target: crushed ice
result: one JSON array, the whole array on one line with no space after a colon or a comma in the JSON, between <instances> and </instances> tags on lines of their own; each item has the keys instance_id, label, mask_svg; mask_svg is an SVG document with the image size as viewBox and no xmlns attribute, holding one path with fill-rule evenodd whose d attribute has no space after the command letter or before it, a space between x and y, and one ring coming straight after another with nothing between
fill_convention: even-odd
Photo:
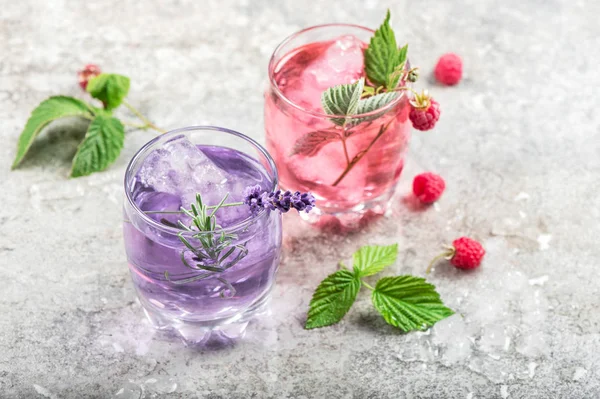
<instances>
[{"instance_id":1,"label":"crushed ice","mask_svg":"<svg viewBox=\"0 0 600 399\"><path fill-rule=\"evenodd\" d=\"M507 240L501 237L494 237L483 242L487 253L484 267L475 274L461 275L452 291L452 296L446 299L448 305L455 310L456 314L439 322L430 330L432 334L419 333L407 335L404 341L397 348L397 359L408 362L438 362L446 366L462 365L483 376L493 383L501 384L512 379L527 379L534 378L537 365L533 360L547 356L549 352L549 336L539 328L546 321L549 304L542 287L548 279L547 275L528 279L514 258L514 252L509 249ZM515 352L523 356L514 356Z\"/></svg>"},{"instance_id":2,"label":"crushed ice","mask_svg":"<svg viewBox=\"0 0 600 399\"><path fill-rule=\"evenodd\" d=\"M552 238L552 235L548 234L540 234L537 239L537 240L539 244L539 249L543 251L544 250L546 250L550 248L549 244Z\"/></svg>"},{"instance_id":3,"label":"crushed ice","mask_svg":"<svg viewBox=\"0 0 600 399\"><path fill-rule=\"evenodd\" d=\"M587 372L587 370L581 367L577 367L575 370L573 377L573 381L578 381L582 379L586 376Z\"/></svg>"}]
</instances>

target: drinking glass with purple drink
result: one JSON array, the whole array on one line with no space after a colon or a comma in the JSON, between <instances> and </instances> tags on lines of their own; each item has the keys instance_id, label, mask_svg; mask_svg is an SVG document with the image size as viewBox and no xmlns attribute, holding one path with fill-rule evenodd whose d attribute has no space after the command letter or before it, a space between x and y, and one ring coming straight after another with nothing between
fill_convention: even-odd
<instances>
[{"instance_id":1,"label":"drinking glass with purple drink","mask_svg":"<svg viewBox=\"0 0 600 399\"><path fill-rule=\"evenodd\" d=\"M126 251L132 280L145 313L156 328L176 331L186 343L202 343L214 332L232 339L241 336L251 318L264 310L272 288L280 257L282 232L281 213L293 208L308 211L315 205L311 194L276 192L278 181L277 170L271 157L264 148L250 138L230 130L208 126L179 129L157 137L139 150L128 166L125 177L124 234Z\"/></svg>"}]
</instances>

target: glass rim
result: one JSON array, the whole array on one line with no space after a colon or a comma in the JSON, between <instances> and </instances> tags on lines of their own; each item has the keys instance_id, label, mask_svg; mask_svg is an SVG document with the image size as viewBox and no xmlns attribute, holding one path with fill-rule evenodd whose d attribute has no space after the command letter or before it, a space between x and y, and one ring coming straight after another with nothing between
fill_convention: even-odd
<instances>
[{"instance_id":1,"label":"glass rim","mask_svg":"<svg viewBox=\"0 0 600 399\"><path fill-rule=\"evenodd\" d=\"M330 23L317 25L305 28L290 35L277 45L271 56L268 66L269 82L271 87L280 99L281 99L287 104L309 115L321 118L345 118L356 119L376 116L378 117L386 113L400 103L406 95L405 91L401 91L399 96L388 104L381 108L363 114L341 115L332 115L325 113L306 109L288 98L285 95L279 88L275 80L274 73L276 66L275 58L283 48L287 44L297 37L307 32L319 29L333 27L338 27L355 28L372 33L376 32L373 29L363 26L355 24L339 23ZM407 64L409 63L407 58Z\"/></svg>"},{"instance_id":2,"label":"glass rim","mask_svg":"<svg viewBox=\"0 0 600 399\"><path fill-rule=\"evenodd\" d=\"M179 134L191 131L215 131L231 135L241 139L249 143L254 147L266 158L268 163L272 170L273 178L271 191L275 191L279 185L278 171L275 162L272 157L262 145L252 138L239 132L229 129L212 125L198 125L174 129L159 135L146 143L140 148L136 152L127 165L124 178L124 187L127 200L132 209L142 218L143 222L155 228L171 234L177 235L181 233L185 236L190 237L200 233L211 234L209 233L234 232L243 229L261 217L268 213L268 209L262 209L257 213L230 226L215 230L199 232L200 231L187 231L162 224L147 215L135 202L132 197L132 188L130 184L134 164L144 156L149 154L152 147L158 142L162 140L167 140Z\"/></svg>"}]
</instances>

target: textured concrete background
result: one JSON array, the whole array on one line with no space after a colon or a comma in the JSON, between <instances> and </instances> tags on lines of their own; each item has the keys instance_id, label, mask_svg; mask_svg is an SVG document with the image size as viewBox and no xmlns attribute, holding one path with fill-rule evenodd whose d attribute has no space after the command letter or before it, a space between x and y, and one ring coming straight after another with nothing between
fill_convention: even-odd
<instances>
[{"instance_id":1,"label":"textured concrete background","mask_svg":"<svg viewBox=\"0 0 600 399\"><path fill-rule=\"evenodd\" d=\"M0 200L0 398L418 398L600 398L599 226L600 140L598 53L600 46L599 3L591 1L530 0L400 1L235 1L231 0L127 1L0 1L0 170L2 185ZM121 233L121 182L126 162L153 133L130 131L121 158L107 172L70 181L66 178L77 141L68 126L58 126L42 136L19 171L9 172L19 133L33 107L52 94L82 95L75 82L75 71L88 61L132 77L130 100L165 129L213 122L262 139L262 98L268 57L278 42L301 27L328 22L348 22L377 27L388 6L399 40L410 42L410 60L428 73L441 53L454 50L463 56L467 76L457 88L442 88L426 76L418 85L429 85L442 107L442 118L434 132L414 133L409 160L392 214L357 234L344 237L318 233L293 217L286 219L285 253L272 306L273 315L252 325L245 340L230 348L193 350L154 332L144 320L129 280ZM401 334L389 327L373 312L366 292L339 326L309 332L301 328L313 288L362 244L399 242L402 252L389 273L423 274L428 261L444 243L464 234L480 238L489 251L483 268L474 273L460 273L440 264L431 276L447 303L463 315L445 321L426 333ZM436 207L416 212L404 200L412 175L421 170L436 170L445 176L448 190Z\"/></svg>"}]
</instances>

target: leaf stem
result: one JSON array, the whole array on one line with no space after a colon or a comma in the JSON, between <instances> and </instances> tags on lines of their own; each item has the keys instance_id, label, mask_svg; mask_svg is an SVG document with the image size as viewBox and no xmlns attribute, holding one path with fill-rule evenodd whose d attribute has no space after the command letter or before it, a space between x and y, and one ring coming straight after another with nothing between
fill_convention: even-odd
<instances>
[{"instance_id":1,"label":"leaf stem","mask_svg":"<svg viewBox=\"0 0 600 399\"><path fill-rule=\"evenodd\" d=\"M132 105L125 101L123 101L123 104L135 115L141 120L145 123L145 125L161 133L165 133L165 130L159 128L155 125L142 114L135 108Z\"/></svg>"},{"instance_id":2,"label":"leaf stem","mask_svg":"<svg viewBox=\"0 0 600 399\"><path fill-rule=\"evenodd\" d=\"M150 126L145 124L145 125L131 123L126 121L121 121L124 126L132 127L133 128L142 130L146 130L151 127Z\"/></svg>"},{"instance_id":3,"label":"leaf stem","mask_svg":"<svg viewBox=\"0 0 600 399\"><path fill-rule=\"evenodd\" d=\"M371 148L375 143L385 132L394 119L393 119L385 125L382 124L378 133L371 142L366 149L358 153L350 162L342 173L336 180L332 185L333 187L337 186L340 182L364 156Z\"/></svg>"},{"instance_id":4,"label":"leaf stem","mask_svg":"<svg viewBox=\"0 0 600 399\"><path fill-rule=\"evenodd\" d=\"M370 290L373 291L376 289L370 285L363 280L361 280L361 284Z\"/></svg>"}]
</instances>

